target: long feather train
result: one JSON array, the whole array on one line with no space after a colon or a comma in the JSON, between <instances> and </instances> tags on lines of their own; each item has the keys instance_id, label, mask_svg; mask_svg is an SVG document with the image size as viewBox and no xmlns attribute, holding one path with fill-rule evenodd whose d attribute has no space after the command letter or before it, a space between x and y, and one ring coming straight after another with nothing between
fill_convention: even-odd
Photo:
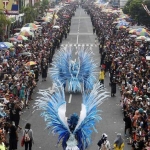
<instances>
[{"instance_id":1,"label":"long feather train","mask_svg":"<svg viewBox=\"0 0 150 150\"><path fill-rule=\"evenodd\" d=\"M83 150L87 148L91 143L91 139L92 129L97 132L97 130L95 128L96 122L99 122L101 120L100 113L99 115L100 109L99 111L98 106L100 106L108 96L108 92L105 91L102 86L98 83L96 83L93 88L93 90L89 93L84 92L83 95L83 99L82 108L80 114L80 118L76 127L74 131L74 133L78 138L78 146L80 150Z\"/></svg>"},{"instance_id":2,"label":"long feather train","mask_svg":"<svg viewBox=\"0 0 150 150\"><path fill-rule=\"evenodd\" d=\"M74 150L72 149L78 150L78 148L81 150L85 150L91 143L91 139L92 129L97 132L95 128L96 122L99 122L101 119L99 112L98 106L101 105L108 96L107 92L103 88L99 83L96 83L93 87L92 91L89 93L85 92L83 93L83 97L82 108L80 113L80 117L78 118L77 114L73 113L68 121L67 121L65 113L66 111L66 104L64 90L62 86L58 87L55 87L55 91L52 95L48 88L48 90L40 90L39 94L42 94L42 97L38 100L36 100L35 106L37 106L42 111L41 115L44 119L46 123L46 127L54 134L58 134L58 145L62 139L62 146L64 150L70 150L68 149ZM71 126L74 125L73 129Z\"/></svg>"},{"instance_id":3,"label":"long feather train","mask_svg":"<svg viewBox=\"0 0 150 150\"><path fill-rule=\"evenodd\" d=\"M39 94L41 94L42 95L40 99L38 100L36 100L35 106L40 110L42 110L41 116L43 117L46 123L46 128L50 129L50 130L53 134L57 134L59 135L58 140L58 145L61 140L62 140L62 145L65 145L62 147L66 147L66 141L68 140L70 133L70 132L67 121L65 113L66 113L66 104L64 91L62 87L55 87L55 91L52 95L51 92L48 90L40 90Z\"/></svg>"}]
</instances>

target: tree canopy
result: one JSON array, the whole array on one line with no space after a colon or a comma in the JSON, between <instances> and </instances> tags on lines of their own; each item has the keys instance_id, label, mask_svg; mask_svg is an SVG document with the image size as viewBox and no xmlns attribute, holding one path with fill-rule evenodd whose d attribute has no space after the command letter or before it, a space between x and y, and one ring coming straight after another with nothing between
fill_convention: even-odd
<instances>
[{"instance_id":1,"label":"tree canopy","mask_svg":"<svg viewBox=\"0 0 150 150\"><path fill-rule=\"evenodd\" d=\"M142 4L148 5L147 6L150 10L150 0L144 0L146 1L140 0L128 0L126 4L123 9L123 12L126 14L128 14L139 23L142 24L146 25L150 25L150 17L143 7Z\"/></svg>"},{"instance_id":2,"label":"tree canopy","mask_svg":"<svg viewBox=\"0 0 150 150\"><path fill-rule=\"evenodd\" d=\"M10 22L9 18L7 18L7 17L1 10L0 12L0 34L3 38L4 35L6 26L11 24L11 20Z\"/></svg>"}]
</instances>

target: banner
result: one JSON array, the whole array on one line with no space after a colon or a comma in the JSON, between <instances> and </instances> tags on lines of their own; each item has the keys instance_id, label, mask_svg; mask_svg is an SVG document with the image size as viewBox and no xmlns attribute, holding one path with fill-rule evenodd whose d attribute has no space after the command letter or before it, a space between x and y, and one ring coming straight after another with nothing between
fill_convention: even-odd
<instances>
[{"instance_id":1,"label":"banner","mask_svg":"<svg viewBox=\"0 0 150 150\"><path fill-rule=\"evenodd\" d=\"M18 15L19 13L19 6L18 1L12 0L0 0L0 10L3 10L5 14L6 13L8 15Z\"/></svg>"}]
</instances>

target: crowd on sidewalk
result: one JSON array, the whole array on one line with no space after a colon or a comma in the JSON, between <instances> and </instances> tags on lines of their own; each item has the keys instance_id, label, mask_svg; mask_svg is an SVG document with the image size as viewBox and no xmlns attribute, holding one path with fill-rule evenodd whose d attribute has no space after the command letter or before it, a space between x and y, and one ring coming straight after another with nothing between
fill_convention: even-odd
<instances>
[{"instance_id":1,"label":"crowd on sidewalk","mask_svg":"<svg viewBox=\"0 0 150 150\"><path fill-rule=\"evenodd\" d=\"M128 30L122 29L117 29L114 23L119 16L119 13L107 13L106 11L102 11L102 8L95 6L94 2L89 1L81 5L89 16L90 15L93 28L93 33L96 33L98 39L100 43L99 47L99 51L101 58L100 66L102 66L106 73L108 70L110 75L111 96L115 96L116 90L116 84L118 84L120 88L121 98L121 106L123 110L123 119L125 123L125 129L124 134L130 139L128 144L131 145L133 150L146 150L150 149L150 69L148 61L146 60L146 56L150 56L148 42L144 41L137 41L131 37ZM136 22L130 22L130 25L133 26Z\"/></svg>"},{"instance_id":2,"label":"crowd on sidewalk","mask_svg":"<svg viewBox=\"0 0 150 150\"><path fill-rule=\"evenodd\" d=\"M69 5L65 6L56 13L58 17L56 21L55 25L59 26L59 28L55 29L48 25L42 24L42 30L41 34L36 34L36 38L32 38L28 41L20 41L16 42L14 46L16 52L12 55L9 50L5 51L1 50L0 53L0 108L2 113L0 115L0 146L3 142L7 148L8 146L10 150L17 150L18 135L18 131L23 128L19 127L20 116L23 109L29 109L30 103L34 89L39 81L39 75L42 74L42 81L46 81L47 74L48 68L52 60L53 56L55 52L59 47L63 39L66 39L70 31L71 19L75 12L76 8L76 2L74 2ZM29 62L35 62L34 65L25 66ZM9 135L9 139L5 138ZM21 55L26 54L28 55Z\"/></svg>"}]
</instances>

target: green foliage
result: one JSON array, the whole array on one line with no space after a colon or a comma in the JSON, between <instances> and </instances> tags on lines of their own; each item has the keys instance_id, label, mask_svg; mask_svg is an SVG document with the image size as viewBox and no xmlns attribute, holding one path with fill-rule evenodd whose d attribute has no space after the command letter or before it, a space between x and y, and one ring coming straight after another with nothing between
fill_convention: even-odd
<instances>
[{"instance_id":1,"label":"green foliage","mask_svg":"<svg viewBox=\"0 0 150 150\"><path fill-rule=\"evenodd\" d=\"M143 0L128 0L128 1L125 6L124 5L123 12L126 14L128 14L134 19L139 23L137 24L141 23L145 25L150 25L150 17L144 9L142 5L143 3L146 4L149 9L150 7L150 0L146 0L143 2Z\"/></svg>"},{"instance_id":2,"label":"green foliage","mask_svg":"<svg viewBox=\"0 0 150 150\"><path fill-rule=\"evenodd\" d=\"M142 6L142 1L144 0L132 0L130 4L129 12L131 16L131 17L136 18L138 14L139 17L140 13L141 13L145 12Z\"/></svg>"},{"instance_id":3,"label":"green foliage","mask_svg":"<svg viewBox=\"0 0 150 150\"><path fill-rule=\"evenodd\" d=\"M25 23L31 23L36 19L38 12L38 10L37 9L33 7L28 5L29 6L27 6L23 8L22 7L22 11L25 15L25 21L24 19Z\"/></svg>"},{"instance_id":4,"label":"green foliage","mask_svg":"<svg viewBox=\"0 0 150 150\"><path fill-rule=\"evenodd\" d=\"M130 2L131 4L132 0L128 0L124 8L123 7L123 11L125 14L129 14Z\"/></svg>"},{"instance_id":5,"label":"green foliage","mask_svg":"<svg viewBox=\"0 0 150 150\"><path fill-rule=\"evenodd\" d=\"M47 7L48 9L49 1L47 0L43 0L42 2L38 2L34 4L34 6L27 5L26 7L22 7L21 12L22 13L24 13L25 14L24 23L30 23L34 21L37 17L39 12L39 10L43 12L44 12Z\"/></svg>"},{"instance_id":6,"label":"green foliage","mask_svg":"<svg viewBox=\"0 0 150 150\"><path fill-rule=\"evenodd\" d=\"M49 1L47 0L43 0L41 6L45 8L44 9L48 8L49 4Z\"/></svg>"},{"instance_id":7,"label":"green foliage","mask_svg":"<svg viewBox=\"0 0 150 150\"><path fill-rule=\"evenodd\" d=\"M11 23L11 22L1 10L0 12L0 35L4 36L5 30L4 30L6 26L10 25Z\"/></svg>"},{"instance_id":8,"label":"green foliage","mask_svg":"<svg viewBox=\"0 0 150 150\"><path fill-rule=\"evenodd\" d=\"M41 4L40 2L36 2L34 5L34 8L39 8Z\"/></svg>"}]
</instances>

